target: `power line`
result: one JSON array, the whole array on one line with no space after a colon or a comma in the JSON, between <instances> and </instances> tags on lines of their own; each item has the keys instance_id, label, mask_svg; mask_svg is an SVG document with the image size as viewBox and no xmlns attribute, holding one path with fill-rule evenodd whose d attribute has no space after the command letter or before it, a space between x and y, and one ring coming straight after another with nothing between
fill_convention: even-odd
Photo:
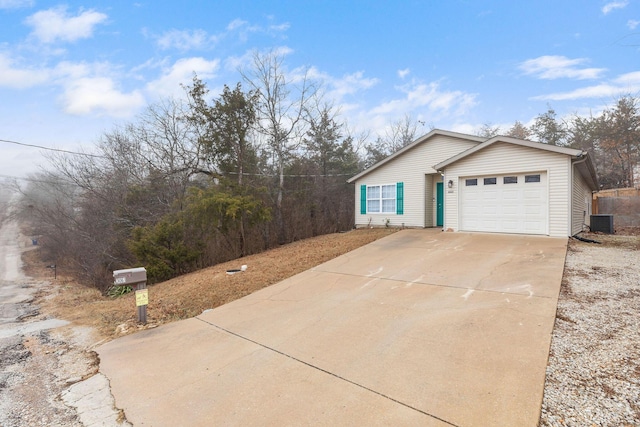
<instances>
[{"instance_id":1,"label":"power line","mask_svg":"<svg viewBox=\"0 0 640 427\"><path fill-rule=\"evenodd\" d=\"M100 158L104 158L104 156L100 155L85 153L78 152L48 147L32 144L23 143L15 141L0 139L0 143L1 142L9 143L28 147L37 148L50 151L60 152L68 154L80 155L90 157Z\"/></svg>"},{"instance_id":2,"label":"power line","mask_svg":"<svg viewBox=\"0 0 640 427\"><path fill-rule=\"evenodd\" d=\"M19 177L13 176L0 174L0 178L10 179L23 181L32 182L46 183L48 184L61 182L71 184L74 182L61 178L57 177L49 179L39 179L35 178Z\"/></svg>"},{"instance_id":3,"label":"power line","mask_svg":"<svg viewBox=\"0 0 640 427\"><path fill-rule=\"evenodd\" d=\"M41 149L51 151L97 158L107 158L106 156L93 154L84 153L66 150L19 142L10 140L0 139L0 142L3 142L17 145ZM285 177L335 177L352 176L352 173L346 173L342 174L284 174ZM280 174L256 173L242 173L243 176L277 177ZM22 178L0 175L0 177L19 179L24 179ZM227 172L226 175L240 175L236 172ZM29 180L28 178L23 180Z\"/></svg>"}]
</instances>

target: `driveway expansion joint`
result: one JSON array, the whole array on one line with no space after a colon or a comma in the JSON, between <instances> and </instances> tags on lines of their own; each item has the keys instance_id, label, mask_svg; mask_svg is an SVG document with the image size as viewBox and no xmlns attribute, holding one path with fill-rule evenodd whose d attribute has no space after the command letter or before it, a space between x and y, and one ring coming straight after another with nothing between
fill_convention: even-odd
<instances>
[{"instance_id":1,"label":"driveway expansion joint","mask_svg":"<svg viewBox=\"0 0 640 427\"><path fill-rule=\"evenodd\" d=\"M408 283L412 285L437 287L441 288L465 290L471 290L475 292L480 292L501 294L508 295L521 296L529 298L554 299L554 297L543 295L539 295L520 292L512 292L508 290L486 289L470 288L468 287L433 283L417 281L410 281L403 279L398 279L387 277L382 277L339 272L335 271L319 270L312 270L315 271L345 276L367 278L384 281L389 281L403 283L403 284Z\"/></svg>"},{"instance_id":2,"label":"driveway expansion joint","mask_svg":"<svg viewBox=\"0 0 640 427\"><path fill-rule=\"evenodd\" d=\"M363 385L353 381L296 357L237 333L216 324L197 317L196 319L231 335L259 346L265 349L286 357L311 368L319 371L372 393L424 415L442 422L453 427L461 427L458 425L453 423L403 402Z\"/></svg>"}]
</instances>

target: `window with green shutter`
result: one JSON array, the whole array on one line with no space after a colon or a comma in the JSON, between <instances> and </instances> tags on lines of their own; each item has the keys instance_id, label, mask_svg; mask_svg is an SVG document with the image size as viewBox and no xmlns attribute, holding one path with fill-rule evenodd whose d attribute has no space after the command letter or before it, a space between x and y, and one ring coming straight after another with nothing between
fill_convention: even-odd
<instances>
[{"instance_id":1,"label":"window with green shutter","mask_svg":"<svg viewBox=\"0 0 640 427\"><path fill-rule=\"evenodd\" d=\"M403 199L403 182L394 184L376 185L361 185L360 190L360 214L375 213L388 213L403 214L403 208L404 204Z\"/></svg>"}]
</instances>

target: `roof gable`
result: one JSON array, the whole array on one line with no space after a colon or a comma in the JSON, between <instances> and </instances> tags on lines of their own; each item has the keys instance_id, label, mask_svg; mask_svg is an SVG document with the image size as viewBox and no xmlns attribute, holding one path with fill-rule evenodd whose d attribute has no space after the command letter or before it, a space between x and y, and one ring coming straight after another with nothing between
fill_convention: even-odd
<instances>
[{"instance_id":1,"label":"roof gable","mask_svg":"<svg viewBox=\"0 0 640 427\"><path fill-rule=\"evenodd\" d=\"M555 146L533 141L520 139L511 137L497 136L487 140L480 144L454 156L434 166L435 169L440 170L451 164L456 162L490 146L496 143L500 142L518 145L567 155L574 157L580 156L582 154L582 150L572 149L571 148Z\"/></svg>"},{"instance_id":2,"label":"roof gable","mask_svg":"<svg viewBox=\"0 0 640 427\"><path fill-rule=\"evenodd\" d=\"M437 129L435 129L420 137L410 144L397 151L389 156L368 168L347 180L349 184L390 162L394 159L404 154L417 146L427 142L437 135L449 137L465 140L474 143L479 144L485 141L486 138L454 132Z\"/></svg>"},{"instance_id":3,"label":"roof gable","mask_svg":"<svg viewBox=\"0 0 640 427\"><path fill-rule=\"evenodd\" d=\"M544 143L503 136L497 136L483 142L444 161L434 165L434 169L439 171L443 170L448 166L475 153L493 145L497 143L505 143L562 154L572 157L577 166L579 173L585 178L589 185L594 191L598 189L598 181L597 176L593 162L588 152L577 149L550 145Z\"/></svg>"}]
</instances>

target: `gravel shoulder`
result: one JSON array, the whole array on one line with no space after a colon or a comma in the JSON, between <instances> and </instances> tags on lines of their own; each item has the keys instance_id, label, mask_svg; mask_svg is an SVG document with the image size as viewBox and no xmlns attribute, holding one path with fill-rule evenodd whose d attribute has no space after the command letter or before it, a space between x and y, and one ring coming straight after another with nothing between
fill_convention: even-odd
<instances>
[{"instance_id":1,"label":"gravel shoulder","mask_svg":"<svg viewBox=\"0 0 640 427\"><path fill-rule=\"evenodd\" d=\"M548 364L540 426L640 426L640 236L588 236L602 244L585 243L572 239L569 244L562 286L560 293Z\"/></svg>"},{"instance_id":2,"label":"gravel shoulder","mask_svg":"<svg viewBox=\"0 0 640 427\"><path fill-rule=\"evenodd\" d=\"M88 381L92 384L100 384L99 361L96 353L92 349L99 338L94 329L84 326L71 324L67 321L53 317L47 311L42 309L42 303L56 294L57 285L49 281L36 279L24 275L21 255L31 252L30 240L20 234L16 223L6 219L0 223L0 426L7 427L31 426L76 427L98 425L126 425L123 415L114 406L108 385L101 388L92 387L92 393L77 394L72 391L80 388ZM101 411L96 412L91 409L96 400L100 403Z\"/></svg>"}]
</instances>

